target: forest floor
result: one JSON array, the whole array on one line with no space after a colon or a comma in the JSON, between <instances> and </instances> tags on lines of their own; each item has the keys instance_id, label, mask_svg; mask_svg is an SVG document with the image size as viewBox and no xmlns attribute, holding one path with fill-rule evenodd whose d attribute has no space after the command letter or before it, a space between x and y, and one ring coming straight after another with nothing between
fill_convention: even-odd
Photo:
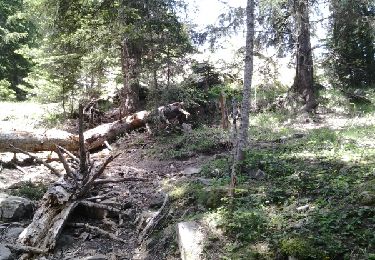
<instances>
[{"instance_id":1,"label":"forest floor","mask_svg":"<svg viewBox=\"0 0 375 260\"><path fill-rule=\"evenodd\" d=\"M105 202L119 204L128 211L128 220L119 225L117 220L98 212L87 212L77 211L72 218L73 222L89 223L115 233L128 243L120 243L81 229L67 227L62 235L54 254L47 259L76 259L91 256L106 255L106 259L180 259L176 235L176 224L181 221L194 220L206 227L208 231L204 252L207 259L281 259L292 256L302 259L373 259L375 251L375 212L374 207L375 189L375 114L324 113L316 115L312 118L287 116L276 113L265 113L252 116L250 133L251 139L246 159L246 170L239 177L235 200L231 202L227 199L231 157L230 134L216 127L202 127L185 134L170 133L155 137L143 132L134 132L119 138L112 145L113 153L122 152L121 156L111 163L104 173L105 177L141 177L147 180L126 183L108 184L97 195L113 192L113 196ZM56 179L43 165L28 164L22 166L23 171L5 168L0 172L0 191L36 198L42 194L42 188ZM0 128L39 127L46 125L46 110L42 108L32 108L33 104L8 104L0 104ZM156 211L160 208L167 192L172 200L168 216L162 221L150 238L145 239L141 247L138 242L140 217ZM103 159L111 152L105 149L92 155L93 159ZM0 158L3 162L11 160L13 154L0 154ZM49 153L38 153L39 157L51 160ZM26 227L27 222L14 223L12 227ZM9 239L0 228L0 240ZM53 113L48 113L49 122L55 120ZM19 161L26 159L21 155L17 155ZM63 169L56 161L53 166ZM228 212L228 205L232 206L232 211ZM26 116L25 111L34 111Z\"/></svg>"}]
</instances>

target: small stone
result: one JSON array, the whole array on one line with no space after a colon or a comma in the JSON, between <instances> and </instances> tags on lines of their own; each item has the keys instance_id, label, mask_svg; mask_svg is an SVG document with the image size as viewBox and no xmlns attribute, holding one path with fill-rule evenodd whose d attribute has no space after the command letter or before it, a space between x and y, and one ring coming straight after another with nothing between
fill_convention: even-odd
<instances>
[{"instance_id":1,"label":"small stone","mask_svg":"<svg viewBox=\"0 0 375 260\"><path fill-rule=\"evenodd\" d=\"M283 143L284 144L288 139L289 138L285 136L281 136L283 137L280 137L278 141L279 143Z\"/></svg>"},{"instance_id":2,"label":"small stone","mask_svg":"<svg viewBox=\"0 0 375 260\"><path fill-rule=\"evenodd\" d=\"M185 168L182 173L184 174L182 175L187 175L191 176L192 175L199 174L201 172L201 168L189 167L187 168Z\"/></svg>"},{"instance_id":3,"label":"small stone","mask_svg":"<svg viewBox=\"0 0 375 260\"><path fill-rule=\"evenodd\" d=\"M264 180L267 176L265 172L259 169L257 170L253 169L249 169L251 170L248 170L248 174L250 178L258 180Z\"/></svg>"},{"instance_id":4,"label":"small stone","mask_svg":"<svg viewBox=\"0 0 375 260\"><path fill-rule=\"evenodd\" d=\"M205 236L200 225L196 222L182 222L177 224L177 230L178 242L181 254L181 260L195 260L202 259L202 257L204 246Z\"/></svg>"},{"instance_id":5,"label":"small stone","mask_svg":"<svg viewBox=\"0 0 375 260\"><path fill-rule=\"evenodd\" d=\"M157 195L153 198L151 199L150 204L150 208L160 208L162 205L164 201L164 197L163 196L159 194L160 195Z\"/></svg>"},{"instance_id":6,"label":"small stone","mask_svg":"<svg viewBox=\"0 0 375 260\"><path fill-rule=\"evenodd\" d=\"M212 180L211 179L199 178L197 180L204 185L209 186L212 184Z\"/></svg>"},{"instance_id":7,"label":"small stone","mask_svg":"<svg viewBox=\"0 0 375 260\"><path fill-rule=\"evenodd\" d=\"M170 169L175 169L175 167L172 163L170 166Z\"/></svg>"},{"instance_id":8,"label":"small stone","mask_svg":"<svg viewBox=\"0 0 375 260\"><path fill-rule=\"evenodd\" d=\"M360 204L366 206L374 206L375 204L375 194L374 192L366 191L362 191L359 196L360 200Z\"/></svg>"},{"instance_id":9,"label":"small stone","mask_svg":"<svg viewBox=\"0 0 375 260\"><path fill-rule=\"evenodd\" d=\"M7 260L12 258L10 258L11 256L11 252L8 248L1 244L0 245L0 260Z\"/></svg>"},{"instance_id":10,"label":"small stone","mask_svg":"<svg viewBox=\"0 0 375 260\"><path fill-rule=\"evenodd\" d=\"M298 207L295 209L299 212L302 212L307 210L311 207L309 205L306 205Z\"/></svg>"}]
</instances>

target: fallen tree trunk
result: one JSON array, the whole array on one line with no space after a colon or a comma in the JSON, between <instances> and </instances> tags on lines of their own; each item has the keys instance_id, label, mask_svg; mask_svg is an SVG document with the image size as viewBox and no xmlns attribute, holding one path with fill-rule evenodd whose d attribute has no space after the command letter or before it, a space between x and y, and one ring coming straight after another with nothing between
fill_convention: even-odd
<instances>
[{"instance_id":1,"label":"fallen tree trunk","mask_svg":"<svg viewBox=\"0 0 375 260\"><path fill-rule=\"evenodd\" d=\"M110 180L104 181L99 179L108 164L121 154L109 156L103 163L99 164L91 161L86 155L83 145L82 108L80 104L80 112L79 143L82 143L79 147L80 151L84 156L80 158L76 158L79 162L79 166L73 163L72 167L67 163L62 154L63 150L59 147L55 146L60 159L61 159L67 174L64 175L50 187L44 195L39 207L35 214L31 223L19 236L17 248L21 248L30 254L43 254L53 251L60 235L68 221L69 217L77 206L94 207L110 211L122 216L126 214L119 208L103 204L87 201L86 198L92 197L92 190L98 191L98 185L110 182ZM123 242L125 241L117 237L114 234L95 227L89 226L86 228L90 228L100 233ZM124 179L125 181L133 179ZM84 159L85 163L81 163Z\"/></svg>"},{"instance_id":2,"label":"fallen tree trunk","mask_svg":"<svg viewBox=\"0 0 375 260\"><path fill-rule=\"evenodd\" d=\"M121 134L143 127L150 122L153 116L158 118L158 120L169 123L168 120L179 117L186 117L190 114L182 109L183 103L181 102L178 102L160 107L155 111L141 111L114 122L100 125L99 126L84 132L85 145L86 149L91 150L101 147L105 141L111 141ZM61 146L70 151L78 151L79 147L79 139L78 135L71 134L67 132L59 130L37 130L32 132L24 131L16 131L0 132L0 152L16 152L10 145L14 146L25 151L33 152L44 151L55 151L55 145Z\"/></svg>"}]
</instances>

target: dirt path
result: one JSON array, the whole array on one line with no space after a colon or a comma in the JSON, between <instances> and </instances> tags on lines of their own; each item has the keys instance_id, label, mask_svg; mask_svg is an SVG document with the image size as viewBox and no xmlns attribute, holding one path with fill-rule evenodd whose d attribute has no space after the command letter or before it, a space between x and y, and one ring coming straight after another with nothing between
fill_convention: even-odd
<instances>
[{"instance_id":1,"label":"dirt path","mask_svg":"<svg viewBox=\"0 0 375 260\"><path fill-rule=\"evenodd\" d=\"M66 228L61 236L54 254L46 259L84 259L84 257L105 255L109 259L180 259L174 252L160 252L161 256L155 255L155 252L149 254L138 242L139 231L145 226L148 219L144 218L141 222L142 217L156 211L162 206L164 198L163 186L166 181L179 179L185 177L181 173L186 167L198 167L205 161L207 157L198 156L185 161L163 161L150 158L149 151L156 144L146 133L137 133L120 140L113 144L114 149L113 153L122 153L119 157L114 160L104 172L103 178L135 177L147 179L144 181L139 181L124 183L107 184L93 196L100 196L111 192L111 197L100 202L110 205L120 205L127 213L124 223L120 224L118 219L107 216L101 211L89 212L78 209L72 217L71 222L87 223L114 233L120 238L128 242L124 244L80 228ZM30 165L21 168L28 174L23 173L16 169L3 169L0 175L1 190L5 191L10 187L19 185L28 180L36 182L50 183L57 179L43 166ZM92 159L101 160L110 153L106 149L92 155ZM47 158L48 153L38 153L39 157ZM52 164L62 170L62 166L56 162ZM11 158L11 154L7 154L7 158L2 157L8 162ZM20 161L24 160L24 156L18 155ZM176 231L170 227L171 236ZM25 227L27 223L22 226Z\"/></svg>"}]
</instances>

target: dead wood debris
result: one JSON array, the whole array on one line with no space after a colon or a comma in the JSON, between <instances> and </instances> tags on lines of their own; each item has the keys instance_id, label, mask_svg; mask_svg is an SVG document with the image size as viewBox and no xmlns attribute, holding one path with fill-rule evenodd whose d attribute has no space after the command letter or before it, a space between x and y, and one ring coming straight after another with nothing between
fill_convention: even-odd
<instances>
[{"instance_id":1,"label":"dead wood debris","mask_svg":"<svg viewBox=\"0 0 375 260\"><path fill-rule=\"evenodd\" d=\"M86 223L70 223L69 226L79 228L85 228L98 234L103 235L109 238L122 243L127 243L127 241L123 239L120 238L113 233L106 231L98 227L93 226Z\"/></svg>"},{"instance_id":2,"label":"dead wood debris","mask_svg":"<svg viewBox=\"0 0 375 260\"><path fill-rule=\"evenodd\" d=\"M118 208L111 205L111 206L86 200L90 195L93 189L98 190L97 186L113 182L136 181L146 180L142 178L99 179L109 163L121 154L111 155L101 164L92 162L89 155L86 151L83 136L83 128L82 124L79 130L80 142L80 157L79 159L69 152L56 145L56 151L64 167L66 174L49 187L48 191L44 195L40 206L37 210L30 225L19 236L18 243L11 248L12 250L26 252L30 254L42 255L54 250L58 239L68 221L70 215L78 205L102 209L117 214L121 217L128 216L127 212L121 211L121 204ZM87 224L81 224L88 229L107 236L117 241L126 242L115 235L96 227L91 226ZM50 169L56 174L59 172L48 164L27 152L13 146L14 150L26 154L35 160L43 164ZM63 155L63 151L77 163L79 167L72 168ZM26 259L30 256L26 253L23 257ZM80 106L81 116L82 118L82 106Z\"/></svg>"},{"instance_id":3,"label":"dead wood debris","mask_svg":"<svg viewBox=\"0 0 375 260\"><path fill-rule=\"evenodd\" d=\"M168 194L165 194L164 202L163 203L159 210L149 219L147 224L145 228L141 230L138 236L138 243L141 244L145 239L149 237L156 228L161 221L168 215L169 209L169 203L170 203Z\"/></svg>"},{"instance_id":4,"label":"dead wood debris","mask_svg":"<svg viewBox=\"0 0 375 260\"><path fill-rule=\"evenodd\" d=\"M45 162L37 157L33 155L28 152L21 149L17 148L11 144L9 144L10 147L16 151L24 154L27 155L34 160L39 163L42 164L48 168L54 174L59 177L61 177L61 172L56 169L49 164Z\"/></svg>"}]
</instances>

